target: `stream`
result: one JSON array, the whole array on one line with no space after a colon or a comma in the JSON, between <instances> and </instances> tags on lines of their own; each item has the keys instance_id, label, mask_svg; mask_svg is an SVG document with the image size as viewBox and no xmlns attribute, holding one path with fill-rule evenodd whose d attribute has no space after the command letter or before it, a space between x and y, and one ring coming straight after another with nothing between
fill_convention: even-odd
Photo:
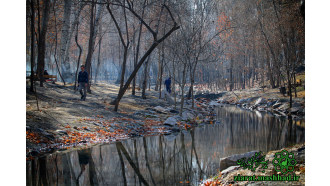
<instances>
[{"instance_id":1,"label":"stream","mask_svg":"<svg viewBox=\"0 0 330 186\"><path fill-rule=\"evenodd\" d=\"M27 162L27 177L26 181L28 185L126 185L198 185L201 179L205 179L217 173L220 168L220 158L226 157L235 154L239 154L255 150L266 152L283 148L296 144L305 142L305 133L304 120L295 121L276 117L270 114L263 112L255 112L244 110L235 106L225 105L215 108L217 124L203 124L193 129L174 134L157 136L140 137L112 143L108 144L99 144L87 149L64 151L46 155Z\"/></svg>"}]
</instances>

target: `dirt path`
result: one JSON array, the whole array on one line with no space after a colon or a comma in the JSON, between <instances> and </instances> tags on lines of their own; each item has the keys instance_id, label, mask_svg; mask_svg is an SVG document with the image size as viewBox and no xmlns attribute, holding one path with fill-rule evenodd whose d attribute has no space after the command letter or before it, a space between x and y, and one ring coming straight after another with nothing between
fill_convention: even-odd
<instances>
[{"instance_id":1,"label":"dirt path","mask_svg":"<svg viewBox=\"0 0 330 186\"><path fill-rule=\"evenodd\" d=\"M113 106L109 104L117 95L119 87L115 85L103 84L98 84L91 87L93 93L87 95L87 101L81 101L79 92L73 92L73 86L64 86L56 84L50 84L46 83L44 88L40 87L37 87L39 106L41 111L37 111L36 100L34 94L27 92L26 102L27 106L26 108L27 118L27 126L32 128L39 127L46 129L54 129L63 127L67 124L70 124L81 117L101 115L107 118L111 118L117 116L131 117L131 113L139 110L143 110L148 107L158 105L167 106L166 102L156 98L157 92L151 90L148 97L146 100L140 98L140 92L138 91L136 96L130 95L130 91L127 92L120 103L119 112L113 112Z\"/></svg>"}]
</instances>

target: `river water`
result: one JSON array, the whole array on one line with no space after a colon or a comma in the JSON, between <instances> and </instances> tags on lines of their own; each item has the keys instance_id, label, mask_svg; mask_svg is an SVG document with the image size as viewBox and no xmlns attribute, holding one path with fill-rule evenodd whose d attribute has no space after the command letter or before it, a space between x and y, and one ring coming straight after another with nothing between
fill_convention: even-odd
<instances>
[{"instance_id":1,"label":"river water","mask_svg":"<svg viewBox=\"0 0 330 186\"><path fill-rule=\"evenodd\" d=\"M27 185L132 185L197 185L200 180L204 179L216 174L220 167L220 158L255 150L266 152L271 150L280 149L295 144L305 142L305 132L304 121L292 121L275 117L270 114L243 110L234 106L225 106L216 108L217 120L216 124L202 125L191 130L169 135L142 137L136 138L114 143L97 145L87 149L70 151L52 154L29 161L27 161Z\"/></svg>"}]
</instances>

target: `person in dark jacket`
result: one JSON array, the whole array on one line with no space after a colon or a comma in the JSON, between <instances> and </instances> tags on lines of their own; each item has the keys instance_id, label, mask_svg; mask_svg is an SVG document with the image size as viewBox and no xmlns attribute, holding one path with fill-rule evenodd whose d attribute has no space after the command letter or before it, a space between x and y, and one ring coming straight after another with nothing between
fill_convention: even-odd
<instances>
[{"instance_id":1,"label":"person in dark jacket","mask_svg":"<svg viewBox=\"0 0 330 186\"><path fill-rule=\"evenodd\" d=\"M81 95L81 100L85 101L86 97L86 91L88 83L88 74L85 70L85 66L83 65L81 65L81 71L79 72L78 79L78 85L79 83L78 89ZM81 90L84 89L84 91Z\"/></svg>"},{"instance_id":2,"label":"person in dark jacket","mask_svg":"<svg viewBox=\"0 0 330 186\"><path fill-rule=\"evenodd\" d=\"M171 93L171 78L170 77L166 80L165 80L164 84L165 84L167 92Z\"/></svg>"},{"instance_id":3,"label":"person in dark jacket","mask_svg":"<svg viewBox=\"0 0 330 186\"><path fill-rule=\"evenodd\" d=\"M47 71L48 70L44 70L44 75L49 75ZM45 80L49 79L50 78L46 78L45 76Z\"/></svg>"}]
</instances>

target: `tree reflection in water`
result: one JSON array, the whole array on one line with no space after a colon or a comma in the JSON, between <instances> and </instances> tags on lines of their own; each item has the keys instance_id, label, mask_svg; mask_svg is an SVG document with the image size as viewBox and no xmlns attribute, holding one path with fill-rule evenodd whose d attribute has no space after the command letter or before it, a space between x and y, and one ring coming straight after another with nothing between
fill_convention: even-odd
<instances>
[{"instance_id":1,"label":"tree reflection in water","mask_svg":"<svg viewBox=\"0 0 330 186\"><path fill-rule=\"evenodd\" d=\"M116 143L99 145L88 149L58 153L39 158L27 162L27 185L179 185L181 182L196 185L199 180L216 173L220 165L220 158L253 150L259 150L264 152L285 147L297 143L304 143L305 137L304 132L303 121L299 121L299 126L296 121L276 118L268 114L249 112L235 107L229 106L217 109L217 118L220 124L214 125L203 125L192 130L166 136L154 136L137 138Z\"/></svg>"}]
</instances>

